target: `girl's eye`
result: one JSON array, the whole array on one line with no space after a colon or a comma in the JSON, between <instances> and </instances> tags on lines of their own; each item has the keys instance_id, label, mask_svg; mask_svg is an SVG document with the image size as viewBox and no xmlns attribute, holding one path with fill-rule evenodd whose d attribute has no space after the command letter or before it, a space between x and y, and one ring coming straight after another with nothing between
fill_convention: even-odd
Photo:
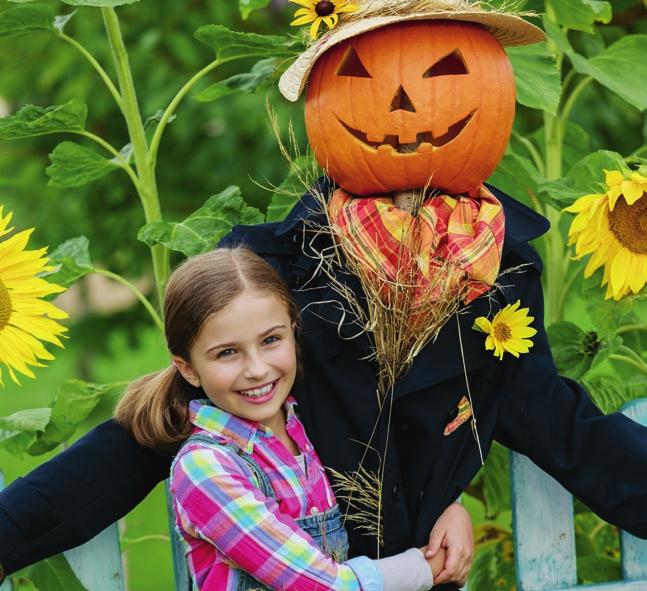
<instances>
[{"instance_id":1,"label":"girl's eye","mask_svg":"<svg viewBox=\"0 0 647 591\"><path fill-rule=\"evenodd\" d=\"M273 335L272 336L266 337L263 342L265 344L271 344L280 340L281 339L277 336Z\"/></svg>"},{"instance_id":2,"label":"girl's eye","mask_svg":"<svg viewBox=\"0 0 647 591\"><path fill-rule=\"evenodd\" d=\"M227 357L233 355L235 352L235 350L231 349L226 349L219 352L216 357L219 358Z\"/></svg>"}]
</instances>

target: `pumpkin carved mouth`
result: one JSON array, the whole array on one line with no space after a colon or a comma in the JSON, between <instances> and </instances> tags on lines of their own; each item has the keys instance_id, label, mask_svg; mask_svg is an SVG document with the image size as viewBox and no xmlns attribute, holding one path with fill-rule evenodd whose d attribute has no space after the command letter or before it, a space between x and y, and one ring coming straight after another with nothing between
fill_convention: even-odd
<instances>
[{"instance_id":1,"label":"pumpkin carved mouth","mask_svg":"<svg viewBox=\"0 0 647 591\"><path fill-rule=\"evenodd\" d=\"M369 140L367 134L350 126L337 116L338 121L349 133L368 147L375 151L382 151L384 150L395 151L401 154L409 154L421 151L421 152L428 151L434 148L439 148L447 144L456 138L463 130L472 118L476 110L474 110L465 117L448 127L448 131L439 136L435 136L430 130L416 134L416 142L401 142L399 135L385 135L382 141L375 141Z\"/></svg>"}]
</instances>

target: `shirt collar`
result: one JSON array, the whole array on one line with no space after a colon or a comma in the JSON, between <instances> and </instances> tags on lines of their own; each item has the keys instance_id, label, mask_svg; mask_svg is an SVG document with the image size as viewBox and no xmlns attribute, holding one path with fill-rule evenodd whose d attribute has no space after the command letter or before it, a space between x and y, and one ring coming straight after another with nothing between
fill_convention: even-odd
<instances>
[{"instance_id":1,"label":"shirt collar","mask_svg":"<svg viewBox=\"0 0 647 591\"><path fill-rule=\"evenodd\" d=\"M196 399L189 402L189 421L197 427L226 441L234 444L247 453L251 454L256 440L258 436L267 436L272 434L270 430L259 423L236 416L216 406L209 399ZM289 396L285 403L288 425L296 417L294 409L297 403L293 397Z\"/></svg>"},{"instance_id":2,"label":"shirt collar","mask_svg":"<svg viewBox=\"0 0 647 591\"><path fill-rule=\"evenodd\" d=\"M487 188L499 199L503 206L506 220L505 227L504 253L517 245L528 242L539 237L549 230L550 224L547 219L540 215L530 208L509 196L502 191L486 184ZM316 181L311 190L304 194L275 232L276 236L281 236L293 232L307 220L325 225L327 221L317 194L328 196L335 189L335 185L326 177L322 177Z\"/></svg>"}]
</instances>

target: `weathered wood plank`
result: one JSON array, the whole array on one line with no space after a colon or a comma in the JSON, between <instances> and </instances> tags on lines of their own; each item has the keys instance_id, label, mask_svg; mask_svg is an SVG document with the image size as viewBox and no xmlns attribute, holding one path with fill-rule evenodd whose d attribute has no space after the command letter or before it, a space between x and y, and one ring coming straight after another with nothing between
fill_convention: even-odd
<instances>
[{"instance_id":1,"label":"weathered wood plank","mask_svg":"<svg viewBox=\"0 0 647 591\"><path fill-rule=\"evenodd\" d=\"M0 591L12 591L12 586L10 581L6 580L1 586L0 584ZM2 471L0 469L0 490L1 490L5 487L4 478Z\"/></svg>"},{"instance_id":2,"label":"weathered wood plank","mask_svg":"<svg viewBox=\"0 0 647 591\"><path fill-rule=\"evenodd\" d=\"M511 460L513 517L515 533L515 552L517 584L518 591L540 591L576 585L576 563L572 497L561 485L531 462L527 457L513 453Z\"/></svg>"},{"instance_id":3,"label":"weathered wood plank","mask_svg":"<svg viewBox=\"0 0 647 591\"><path fill-rule=\"evenodd\" d=\"M64 553L73 570L79 579L89 591L125 591L124 578L119 541L119 534L117 524L112 524L88 542Z\"/></svg>"},{"instance_id":4,"label":"weathered wood plank","mask_svg":"<svg viewBox=\"0 0 647 591\"><path fill-rule=\"evenodd\" d=\"M642 540L633 536L629 533L622 531L621 536L622 562L622 568L623 576L626 581L647 581L647 540ZM644 425L647 425L647 399L641 399L630 403L623 408L623 412L632 419Z\"/></svg>"},{"instance_id":5,"label":"weathered wood plank","mask_svg":"<svg viewBox=\"0 0 647 591\"><path fill-rule=\"evenodd\" d=\"M175 521L171 495L169 488L169 481L167 480L165 485L167 504L167 510L172 549L175 584L176 591L193 591L193 585L190 577L184 552L184 546L175 527Z\"/></svg>"}]
</instances>

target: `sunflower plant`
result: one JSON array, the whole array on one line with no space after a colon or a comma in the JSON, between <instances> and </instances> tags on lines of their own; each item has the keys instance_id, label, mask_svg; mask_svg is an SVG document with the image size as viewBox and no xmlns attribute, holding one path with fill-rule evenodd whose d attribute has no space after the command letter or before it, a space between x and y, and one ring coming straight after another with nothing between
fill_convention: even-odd
<instances>
[{"instance_id":1,"label":"sunflower plant","mask_svg":"<svg viewBox=\"0 0 647 591\"><path fill-rule=\"evenodd\" d=\"M153 279L149 292L92 259L89 238L71 235L50 253L16 249L15 238L0 236L0 248L11 249L30 270L24 278L15 276L15 268L0 260L0 325L24 330L18 355L7 350L0 331L0 357L11 379L51 358L42 341L55 345L67 333L59 322L65 319L46 298L90 274L101 274L131 290L153 327L162 328L159 308L172 258L208 251L233 224L261 222L265 217L234 185L197 204L189 178L183 198L191 204L183 216L170 215L170 188L161 183L165 172L159 156L172 147L164 143L171 122L193 110L186 98L205 103L270 88L291 59L304 49L305 37L315 37L354 10L352 0L272 2L268 0L239 0L236 5L244 19L251 17L243 33L218 24L203 24L195 32L186 80L150 99L134 72L154 78L161 66L150 61L135 65L121 29L124 21L151 46L159 36L183 47L191 44L175 35L173 20L163 31L137 31L138 12L146 7L137 0L45 0L39 3L0 0L0 38L10 38L11 52L29 47L37 33L42 43L37 72L30 70L22 104L12 105L0 122L0 145L23 146L27 138L64 137L50 150L49 183L68 201L87 199L97 186L103 189L124 182L124 194L139 204L141 224L136 236L120 236L130 250L146 245ZM490 181L549 219L553 229L535 244L547 265L543 274L548 332L555 359L562 374L582 381L603 411L612 411L647 392L647 311L645 301L647 273L645 170L647 147L644 129L647 23L641 1L523 0L515 5L540 14L548 39L544 45L507 49L517 77L519 113L508 152ZM495 445L485 467L464 495L477 520L477 543L482 547L472 570L471 589L514 588L506 452ZM74 379L63 384L47 409L29 409L33 422L0 417L6 437L0 445L14 453L40 454L63 445L110 391L121 391L126 383L97 384ZM577 529L581 581L612 579L617 570L617 538L579 506ZM482 343L496 355L522 355L532 350L534 310L524 311L523 301L476 325L486 333ZM289 176L267 202L267 220L279 220L288 212L298 193L300 170L312 165L306 156L295 160ZM58 77L72 80L51 104L37 105L32 80ZM63 568L58 561L20 575L47 582L48 591L60 590L62 577L48 576ZM46 61L58 43L79 56L62 66ZM205 23L232 9L228 3L213 2ZM202 177L213 178L214 163L197 152L192 160L203 161ZM77 96L100 90L104 98L87 103ZM269 18L271 35L259 33L259 16ZM217 135L220 122L211 120L204 124L205 133ZM601 577L593 552L608 555ZM107 111L119 113L120 121L101 125ZM0 234L8 227L7 214L0 213ZM304 27L306 35L295 35L290 23ZM83 63L91 82L81 84ZM511 6L509 0L493 0L487 4ZM103 34L83 37L84 27ZM40 320L25 322L26 309ZM186 65L179 59L171 62L174 69ZM106 200L106 216L114 204ZM612 145L614 151L593 148Z\"/></svg>"}]
</instances>

